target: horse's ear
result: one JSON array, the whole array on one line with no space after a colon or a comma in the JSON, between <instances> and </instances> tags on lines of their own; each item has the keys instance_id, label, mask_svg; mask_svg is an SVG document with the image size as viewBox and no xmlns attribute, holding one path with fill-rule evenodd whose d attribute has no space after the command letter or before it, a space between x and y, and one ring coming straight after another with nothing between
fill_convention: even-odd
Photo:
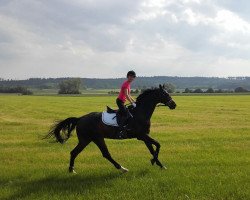
<instances>
[{"instance_id":1,"label":"horse's ear","mask_svg":"<svg viewBox=\"0 0 250 200\"><path fill-rule=\"evenodd\" d=\"M165 89L165 84L162 85L163 89Z\"/></svg>"},{"instance_id":2,"label":"horse's ear","mask_svg":"<svg viewBox=\"0 0 250 200\"><path fill-rule=\"evenodd\" d=\"M159 88L162 89L163 88L161 84L159 84Z\"/></svg>"}]
</instances>

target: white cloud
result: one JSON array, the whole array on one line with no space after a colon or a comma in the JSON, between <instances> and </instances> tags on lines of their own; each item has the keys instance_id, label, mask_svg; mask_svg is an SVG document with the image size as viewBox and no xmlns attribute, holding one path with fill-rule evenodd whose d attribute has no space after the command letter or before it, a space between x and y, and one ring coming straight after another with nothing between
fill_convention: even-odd
<instances>
[{"instance_id":1,"label":"white cloud","mask_svg":"<svg viewBox=\"0 0 250 200\"><path fill-rule=\"evenodd\" d=\"M200 75L205 76L250 75L250 47L249 43L250 37L250 15L245 12L243 16L236 8L232 0L230 5L227 1L197 0L151 0L125 1L107 0L103 1L59 0L22 0L4 1L0 1L0 77L13 78L73 76L90 77L115 77L122 76L133 67L141 75L168 75L195 76ZM238 3L237 8L244 9L243 3Z\"/></svg>"},{"instance_id":2,"label":"white cloud","mask_svg":"<svg viewBox=\"0 0 250 200\"><path fill-rule=\"evenodd\" d=\"M234 31L235 32L241 32L245 34L250 34L250 24L232 12L227 10L222 9L224 10L219 10L215 19L215 22L217 26L222 27L227 31L230 32Z\"/></svg>"}]
</instances>

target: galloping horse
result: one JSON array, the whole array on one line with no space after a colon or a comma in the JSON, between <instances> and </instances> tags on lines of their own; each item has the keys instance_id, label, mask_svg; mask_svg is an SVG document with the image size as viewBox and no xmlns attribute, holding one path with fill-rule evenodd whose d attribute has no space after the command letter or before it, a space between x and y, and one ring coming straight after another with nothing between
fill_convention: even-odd
<instances>
[{"instance_id":1,"label":"galloping horse","mask_svg":"<svg viewBox=\"0 0 250 200\"><path fill-rule=\"evenodd\" d=\"M129 171L116 162L111 156L105 143L104 138L114 139L118 139L117 136L118 127L110 126L103 123L102 118L102 112L92 112L79 118L73 117L68 118L64 120L60 121L53 126L50 131L46 138L51 137L55 137L57 142L64 143L71 136L71 132L76 128L77 137L79 141L77 145L71 152L70 163L69 168L69 172L75 173L74 166L74 161L77 156L90 142L94 142L98 147L102 153L103 157L110 161L115 167L123 172ZM128 108L133 117L130 121L128 127L127 135L127 139L135 138L144 142L149 150L153 157L151 160L152 165L156 164L162 168L165 168L161 163L158 158L160 147L159 142L153 139L149 136L150 130L150 120L153 113L157 105L157 104L161 103L161 105L169 107L171 109L176 109L176 104L163 86L159 84L159 88L145 90L144 92L137 97L136 102L136 108L133 108L133 106L129 106ZM154 150L153 144L156 148Z\"/></svg>"}]
</instances>

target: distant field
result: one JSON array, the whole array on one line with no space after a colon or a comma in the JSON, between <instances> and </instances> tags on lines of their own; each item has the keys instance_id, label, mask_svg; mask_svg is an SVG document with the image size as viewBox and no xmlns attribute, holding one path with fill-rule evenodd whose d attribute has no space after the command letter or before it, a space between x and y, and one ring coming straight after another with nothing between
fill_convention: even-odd
<instances>
[{"instance_id":1,"label":"distant field","mask_svg":"<svg viewBox=\"0 0 250 200\"><path fill-rule=\"evenodd\" d=\"M87 94L103 95L103 94L107 95L109 91L111 91L111 89L109 90L110 89L101 89L99 90L95 89L91 90L93 89L89 89L87 90L80 90L82 96L83 95L89 95ZM36 89L32 89L32 91L33 91L35 95L57 95L58 93L58 89L41 89L43 90ZM114 91L113 89L112 91Z\"/></svg>"},{"instance_id":2,"label":"distant field","mask_svg":"<svg viewBox=\"0 0 250 200\"><path fill-rule=\"evenodd\" d=\"M0 95L0 199L12 200L17 199L122 199L193 199L201 200L216 199L250 199L250 185L249 181L250 167L250 95L236 96L175 96L174 98L178 106L176 110L171 110L161 107L157 108L152 119L151 135L161 143L160 160L167 165L168 170L161 170L157 167L150 164L150 155L143 143L136 140L127 140L123 141L107 140L110 151L116 161L129 169L129 173L121 175L110 163L103 158L95 145L91 144L77 158L75 165L77 175L67 174L69 154L76 144L76 138L75 134L65 145L59 144L40 139L47 131L54 120L61 119L72 116L80 116L92 111L103 111L106 105L115 106L115 97L104 96L96 97L35 96Z\"/></svg>"},{"instance_id":3,"label":"distant field","mask_svg":"<svg viewBox=\"0 0 250 200\"><path fill-rule=\"evenodd\" d=\"M117 96L117 94L109 94L110 91L114 91L119 92L119 89L88 89L84 90L80 90L81 94L71 95L65 95L61 94L60 96ZM250 92L238 93L197 93L181 93L184 91L176 91L178 92L171 94L174 96L199 96L203 95L210 96L214 95L218 96L233 95L250 95ZM29 89L37 96L58 96L58 89ZM0 97L2 95L7 95L9 94L0 93ZM134 88L133 90L135 90ZM16 93L15 95L17 95Z\"/></svg>"}]
</instances>

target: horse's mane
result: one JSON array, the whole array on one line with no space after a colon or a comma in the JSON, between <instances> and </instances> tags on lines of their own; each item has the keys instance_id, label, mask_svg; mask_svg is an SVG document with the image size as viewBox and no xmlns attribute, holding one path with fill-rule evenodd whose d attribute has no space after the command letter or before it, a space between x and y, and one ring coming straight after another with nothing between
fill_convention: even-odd
<instances>
[{"instance_id":1,"label":"horse's mane","mask_svg":"<svg viewBox=\"0 0 250 200\"><path fill-rule=\"evenodd\" d=\"M151 89L147 89L142 92L136 99L136 101L137 103L141 103L148 95L153 93L159 89L157 88L149 88Z\"/></svg>"}]
</instances>

